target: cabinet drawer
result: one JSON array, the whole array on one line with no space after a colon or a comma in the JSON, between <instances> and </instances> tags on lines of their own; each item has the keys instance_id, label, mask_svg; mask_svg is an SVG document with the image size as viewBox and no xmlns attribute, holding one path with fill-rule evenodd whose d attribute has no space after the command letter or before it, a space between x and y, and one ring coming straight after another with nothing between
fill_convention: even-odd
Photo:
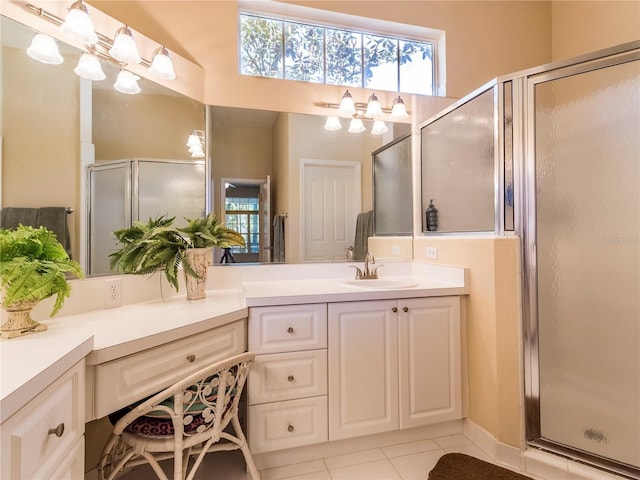
<instances>
[{"instance_id":1,"label":"cabinet drawer","mask_svg":"<svg viewBox=\"0 0 640 480\"><path fill-rule=\"evenodd\" d=\"M309 304L301 305L250 308L249 313L249 350L258 353L275 353L326 348L327 342L327 309L326 304Z\"/></svg>"},{"instance_id":2,"label":"cabinet drawer","mask_svg":"<svg viewBox=\"0 0 640 480\"><path fill-rule=\"evenodd\" d=\"M327 393L327 351L323 349L300 352L264 355L257 356L248 380L248 397L250 405L263 403L324 395Z\"/></svg>"},{"instance_id":3,"label":"cabinet drawer","mask_svg":"<svg viewBox=\"0 0 640 480\"><path fill-rule=\"evenodd\" d=\"M1 434L2 450L0 477L4 480L23 479L51 478L53 471L59 467L84 434L84 383L85 365L84 360L74 366L2 424ZM52 432L58 427L57 433Z\"/></svg>"},{"instance_id":4,"label":"cabinet drawer","mask_svg":"<svg viewBox=\"0 0 640 480\"><path fill-rule=\"evenodd\" d=\"M245 321L237 321L184 339L149 349L133 355L99 365L95 368L95 400L96 418L100 418L138 400L142 399L168 386L207 365L245 351L246 347L244 328Z\"/></svg>"},{"instance_id":5,"label":"cabinet drawer","mask_svg":"<svg viewBox=\"0 0 640 480\"><path fill-rule=\"evenodd\" d=\"M328 441L327 424L327 396L250 406L249 411L249 445L253 454L324 442Z\"/></svg>"}]
</instances>

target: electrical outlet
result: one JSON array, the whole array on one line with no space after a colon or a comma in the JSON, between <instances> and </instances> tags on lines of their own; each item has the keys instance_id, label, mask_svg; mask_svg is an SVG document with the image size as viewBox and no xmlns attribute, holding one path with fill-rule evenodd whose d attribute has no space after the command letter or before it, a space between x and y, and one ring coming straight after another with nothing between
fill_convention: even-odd
<instances>
[{"instance_id":1,"label":"electrical outlet","mask_svg":"<svg viewBox=\"0 0 640 480\"><path fill-rule=\"evenodd\" d=\"M120 278L106 280L105 284L104 297L104 308L111 308L118 307L122 305L122 281Z\"/></svg>"},{"instance_id":2,"label":"electrical outlet","mask_svg":"<svg viewBox=\"0 0 640 480\"><path fill-rule=\"evenodd\" d=\"M392 248L392 254L395 255L400 255L401 251L400 246L398 245L393 245Z\"/></svg>"},{"instance_id":3,"label":"electrical outlet","mask_svg":"<svg viewBox=\"0 0 640 480\"><path fill-rule=\"evenodd\" d=\"M438 251L436 247L427 247L426 250L426 257L430 259L437 259L438 255Z\"/></svg>"}]
</instances>

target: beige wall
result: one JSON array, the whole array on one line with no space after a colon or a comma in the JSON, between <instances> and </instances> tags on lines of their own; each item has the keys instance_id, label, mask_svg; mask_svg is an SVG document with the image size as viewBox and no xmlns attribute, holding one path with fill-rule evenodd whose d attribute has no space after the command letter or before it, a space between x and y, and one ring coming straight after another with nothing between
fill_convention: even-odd
<instances>
[{"instance_id":1,"label":"beige wall","mask_svg":"<svg viewBox=\"0 0 640 480\"><path fill-rule=\"evenodd\" d=\"M611 0L607 1L552 1L552 27L551 31L552 47L552 61L560 60L602 49L608 47L640 39L640 1L634 0Z\"/></svg>"},{"instance_id":2,"label":"beige wall","mask_svg":"<svg viewBox=\"0 0 640 480\"><path fill-rule=\"evenodd\" d=\"M79 109L77 100L79 95L79 78L72 72L73 62L68 60L59 66L46 65L31 59L21 49L2 48L3 73L2 92L3 144L2 149L2 207L38 207L51 206L72 207L78 213L79 201L78 189L79 181ZM73 258L79 258L79 236L75 228L77 213L67 216L71 238Z\"/></svg>"},{"instance_id":3,"label":"beige wall","mask_svg":"<svg viewBox=\"0 0 640 480\"><path fill-rule=\"evenodd\" d=\"M146 94L133 95L124 95L110 88L94 88L92 93L93 139L96 161L113 160L132 158L151 158L158 159L191 160L186 144L189 136L193 130L205 130L205 109L199 102L183 96Z\"/></svg>"},{"instance_id":4,"label":"beige wall","mask_svg":"<svg viewBox=\"0 0 640 480\"><path fill-rule=\"evenodd\" d=\"M447 96L460 97L496 76L545 63L551 60L551 8L549 2L459 1L364 1L353 2L333 1L289 2L309 7L439 29L446 31L446 56ZM168 48L202 65L206 71L205 103L217 105L226 105L303 113L327 113L316 103L338 101L345 88L336 86L314 85L291 81L279 81L238 75L238 15L236 2L230 1L107 1L89 0L92 4L152 38L163 39ZM366 101L367 92L360 89L352 89L356 101ZM394 95L383 92L377 92L383 104L390 105Z\"/></svg>"},{"instance_id":5,"label":"beige wall","mask_svg":"<svg viewBox=\"0 0 640 480\"><path fill-rule=\"evenodd\" d=\"M500 442L520 448L523 435L521 428L521 398L522 386L520 382L522 366L519 346L521 342L519 298L520 272L519 239L514 237L478 237L474 238L418 237L414 241L414 259L446 265L462 266L469 269L469 294L466 298L466 366L468 382L468 417L489 432ZM436 261L426 258L426 246L438 248L438 257Z\"/></svg>"}]
</instances>

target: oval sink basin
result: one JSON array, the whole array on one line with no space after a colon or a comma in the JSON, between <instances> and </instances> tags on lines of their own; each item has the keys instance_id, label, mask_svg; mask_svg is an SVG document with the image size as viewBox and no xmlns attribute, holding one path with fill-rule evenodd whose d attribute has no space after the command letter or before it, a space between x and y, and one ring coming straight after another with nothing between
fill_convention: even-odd
<instances>
[{"instance_id":1,"label":"oval sink basin","mask_svg":"<svg viewBox=\"0 0 640 480\"><path fill-rule=\"evenodd\" d=\"M358 279L342 280L338 282L339 284L351 287L366 289L391 289L408 288L417 286L420 283L412 279L386 278L379 278L377 279Z\"/></svg>"}]
</instances>

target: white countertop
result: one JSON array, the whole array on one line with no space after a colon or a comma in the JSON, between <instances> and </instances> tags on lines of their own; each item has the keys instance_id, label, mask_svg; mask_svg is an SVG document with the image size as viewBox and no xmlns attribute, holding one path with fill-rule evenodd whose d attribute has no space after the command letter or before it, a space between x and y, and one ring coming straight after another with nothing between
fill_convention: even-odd
<instances>
[{"instance_id":1,"label":"white countertop","mask_svg":"<svg viewBox=\"0 0 640 480\"><path fill-rule=\"evenodd\" d=\"M5 420L72 366L85 357L88 365L101 364L248 317L248 307L260 306L438 296L462 295L468 292L462 268L451 276L445 274L436 280L414 275L418 283L415 287L396 289L367 289L344 285L336 278L259 281L244 281L241 288L208 290L206 299L189 302L183 294L165 299L131 304L115 308L97 310L49 319L42 322L48 325L47 331L8 340L0 339L0 422Z\"/></svg>"}]
</instances>

